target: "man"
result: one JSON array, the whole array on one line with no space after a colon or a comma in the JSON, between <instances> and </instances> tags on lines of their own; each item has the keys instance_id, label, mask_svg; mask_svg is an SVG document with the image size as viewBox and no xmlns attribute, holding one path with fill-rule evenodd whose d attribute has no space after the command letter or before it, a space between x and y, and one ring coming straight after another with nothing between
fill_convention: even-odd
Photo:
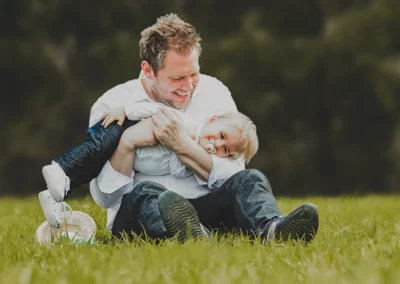
<instances>
[{"instance_id":1,"label":"man","mask_svg":"<svg viewBox=\"0 0 400 284\"><path fill-rule=\"evenodd\" d=\"M306 204L296 209L284 218L277 205L267 178L258 170L245 170L243 160L232 160L211 155L189 137L182 127L182 123L171 109L164 108L151 118L154 131L145 131L135 124L125 130L117 147L110 160L106 162L98 177L91 182L90 189L95 202L108 209L108 221L107 228L115 235L119 237L124 233L145 234L152 238L170 237L178 233L180 241L186 238L186 225L189 224L194 236L208 235L206 228L213 229L237 229L269 240L273 239L286 240L290 238L311 241L318 230L318 210L313 204ZM171 14L158 19L156 23L141 33L140 52L142 60L140 77L117 86L105 93L91 108L90 125L98 121L103 114L115 106L123 105L127 108L138 106L140 101L148 101L157 104L161 104L186 113L197 120L224 111L238 111L228 89L217 79L201 74L198 60L201 53L200 38L193 26L183 21L177 15ZM181 161L194 172L194 175L180 179L170 175L154 176L132 171L136 148L150 146L153 135L163 144L176 153ZM98 128L96 136L100 143L107 144L109 140L117 140L123 129L117 134L109 134L118 127L115 123L106 129ZM224 142L221 136L221 148Z\"/></svg>"}]
</instances>

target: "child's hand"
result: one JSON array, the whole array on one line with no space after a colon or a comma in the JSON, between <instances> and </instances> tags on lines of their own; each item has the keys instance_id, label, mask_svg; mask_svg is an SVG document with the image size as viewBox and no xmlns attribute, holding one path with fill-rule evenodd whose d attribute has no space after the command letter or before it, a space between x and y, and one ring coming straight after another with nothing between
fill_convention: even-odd
<instances>
[{"instance_id":1,"label":"child's hand","mask_svg":"<svg viewBox=\"0 0 400 284\"><path fill-rule=\"evenodd\" d=\"M113 122L116 120L118 121L117 124L121 127L125 119L126 115L123 107L116 107L118 108L111 109L110 112L104 114L101 118L104 118L104 122L103 120L102 125L106 128Z\"/></svg>"}]
</instances>

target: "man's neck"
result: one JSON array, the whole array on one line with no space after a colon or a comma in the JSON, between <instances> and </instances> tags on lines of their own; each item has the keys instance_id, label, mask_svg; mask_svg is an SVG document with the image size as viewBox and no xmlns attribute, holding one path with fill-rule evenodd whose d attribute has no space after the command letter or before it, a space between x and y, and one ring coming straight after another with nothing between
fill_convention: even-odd
<instances>
[{"instance_id":1,"label":"man's neck","mask_svg":"<svg viewBox=\"0 0 400 284\"><path fill-rule=\"evenodd\" d=\"M154 100L154 98L151 91L151 87L153 83L153 82L145 77L140 79L142 85L146 93L149 97L150 99Z\"/></svg>"}]
</instances>

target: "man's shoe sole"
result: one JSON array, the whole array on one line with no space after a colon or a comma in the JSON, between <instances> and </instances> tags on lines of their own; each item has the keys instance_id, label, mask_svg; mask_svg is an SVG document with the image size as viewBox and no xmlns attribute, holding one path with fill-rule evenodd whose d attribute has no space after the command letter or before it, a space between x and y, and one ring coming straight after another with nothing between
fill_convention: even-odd
<instances>
[{"instance_id":1,"label":"man's shoe sole","mask_svg":"<svg viewBox=\"0 0 400 284\"><path fill-rule=\"evenodd\" d=\"M184 242L186 240L191 236L194 238L204 237L208 237L208 233L203 230L202 226L199 221L197 213L191 203L181 196L171 191L165 191L159 196L158 200L158 204L163 223L167 231L173 235L177 237L180 242Z\"/></svg>"},{"instance_id":2,"label":"man's shoe sole","mask_svg":"<svg viewBox=\"0 0 400 284\"><path fill-rule=\"evenodd\" d=\"M307 242L313 240L318 230L319 222L319 217L318 210L316 206L310 203L303 205L292 212L287 216L285 218L281 223L276 225L276 238L279 240L286 241L290 239L295 240L301 239Z\"/></svg>"}]
</instances>

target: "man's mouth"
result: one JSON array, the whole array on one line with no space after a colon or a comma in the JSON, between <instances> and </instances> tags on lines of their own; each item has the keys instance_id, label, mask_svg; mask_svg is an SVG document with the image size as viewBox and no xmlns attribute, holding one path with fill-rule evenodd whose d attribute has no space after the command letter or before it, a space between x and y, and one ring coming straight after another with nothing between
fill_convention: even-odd
<instances>
[{"instance_id":1,"label":"man's mouth","mask_svg":"<svg viewBox=\"0 0 400 284\"><path fill-rule=\"evenodd\" d=\"M183 98L188 96L190 93L191 92L185 92L173 91L174 94L178 96Z\"/></svg>"}]
</instances>

